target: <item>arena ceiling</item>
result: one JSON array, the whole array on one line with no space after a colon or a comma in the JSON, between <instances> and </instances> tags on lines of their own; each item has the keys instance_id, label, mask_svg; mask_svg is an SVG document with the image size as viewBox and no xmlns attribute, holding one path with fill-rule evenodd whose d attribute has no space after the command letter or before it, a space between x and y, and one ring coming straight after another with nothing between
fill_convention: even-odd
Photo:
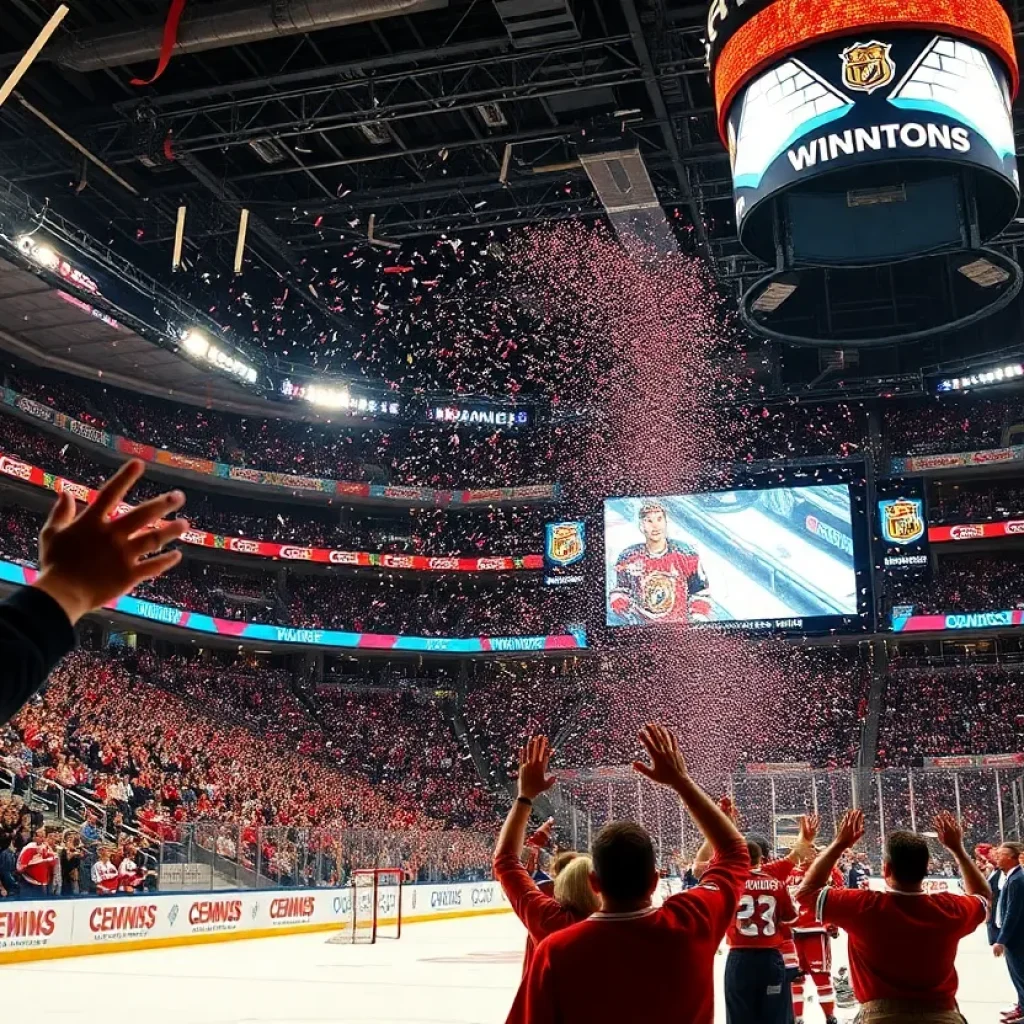
<instances>
[{"instance_id":1,"label":"arena ceiling","mask_svg":"<svg viewBox=\"0 0 1024 1024\"><path fill-rule=\"evenodd\" d=\"M203 229L189 232L190 244L219 248L230 261L240 205L250 206L256 218L252 240L268 258L294 269L308 255L365 241L371 213L376 237L392 241L566 217L598 217L603 209L579 160L581 145L638 146L663 205L678 206L700 237L727 212L728 167L715 134L701 40L704 5L637 0L356 0L320 5L395 13L334 28L177 55L154 85L133 87L131 78L151 76L156 56L123 65L128 48L108 43L149 22L158 34L170 0L81 0L2 112L0 175L141 249L168 249L179 202ZM1 66L11 66L53 10L47 0L10 0ZM188 0L185 11L202 6L284 12L289 0L216 3ZM122 185L79 152L46 121L60 128L124 180ZM106 57L117 65L96 68Z\"/></svg>"},{"instance_id":2,"label":"arena ceiling","mask_svg":"<svg viewBox=\"0 0 1024 1024\"><path fill-rule=\"evenodd\" d=\"M379 246L565 218L600 218L608 213L586 163L591 154L635 149L679 241L707 253L719 277L741 287L760 267L736 243L728 160L716 132L702 39L707 4L673 0L305 0L185 0L185 15L217 20L196 52L175 51L164 73L151 85L133 85L156 70L160 37L171 0L80 0L14 95L0 110L0 183L13 182L148 272L171 284L169 256L178 206L188 207L187 248L230 272L240 208L252 210L248 241L253 255L298 287L304 301L337 322L337 311L304 288L308 266L373 240ZM8 0L1 70L11 67L51 14L56 0ZM341 13L347 24L297 32L297 10ZM1015 223L1004 244L1015 251L1024 241L1024 225ZM1009 5L1016 35L1023 29L1016 0Z\"/></svg>"}]
</instances>

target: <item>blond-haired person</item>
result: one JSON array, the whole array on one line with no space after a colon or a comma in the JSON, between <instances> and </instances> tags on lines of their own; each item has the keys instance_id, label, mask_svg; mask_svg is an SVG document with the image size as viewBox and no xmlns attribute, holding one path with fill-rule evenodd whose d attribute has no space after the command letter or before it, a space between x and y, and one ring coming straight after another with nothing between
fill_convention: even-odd
<instances>
[{"instance_id":1,"label":"blond-haired person","mask_svg":"<svg viewBox=\"0 0 1024 1024\"><path fill-rule=\"evenodd\" d=\"M599 908L599 898L588 881L593 864L588 856L578 855L561 867L554 880L554 895L544 894L521 862L521 858L534 798L552 787L556 780L547 774L551 751L547 736L532 737L519 754L518 795L507 816L494 851L493 863L494 873L513 909L528 931L523 973L528 969L536 945L549 935L586 919Z\"/></svg>"}]
</instances>

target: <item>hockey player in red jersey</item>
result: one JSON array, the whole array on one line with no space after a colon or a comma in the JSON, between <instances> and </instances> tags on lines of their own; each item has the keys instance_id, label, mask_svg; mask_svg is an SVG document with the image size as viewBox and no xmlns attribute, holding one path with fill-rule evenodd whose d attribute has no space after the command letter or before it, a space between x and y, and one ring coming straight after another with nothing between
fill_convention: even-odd
<instances>
[{"instance_id":1,"label":"hockey player in red jersey","mask_svg":"<svg viewBox=\"0 0 1024 1024\"><path fill-rule=\"evenodd\" d=\"M800 908L800 913L792 928L800 972L792 984L793 1008L796 1024L803 1024L805 981L809 978L813 981L826 1024L837 1024L835 1013L835 997L832 980L831 939L836 937L837 931L827 927L817 920L814 909ZM810 851L792 870L787 880L790 888L794 893L802 882L807 868L818 853L812 844L817 832L819 822L817 816L810 816L806 828L802 825L801 834L807 836ZM841 889L846 887L844 878L839 868L832 868L829 887Z\"/></svg>"},{"instance_id":2,"label":"hockey player in red jersey","mask_svg":"<svg viewBox=\"0 0 1024 1024\"><path fill-rule=\"evenodd\" d=\"M668 518L665 506L655 500L642 504L637 521L645 542L630 546L621 552L615 564L616 584L609 597L610 612L627 623L644 625L659 622L707 621L712 617L712 604L707 581L697 551L690 546L668 537Z\"/></svg>"},{"instance_id":3,"label":"hockey player in red jersey","mask_svg":"<svg viewBox=\"0 0 1024 1024\"><path fill-rule=\"evenodd\" d=\"M726 937L730 950L725 969L725 996L728 1024L788 1024L791 1011L790 993L781 949L787 928L797 917L797 911L785 883L762 872L762 849L756 841L748 840L751 867Z\"/></svg>"},{"instance_id":4,"label":"hockey player in red jersey","mask_svg":"<svg viewBox=\"0 0 1024 1024\"><path fill-rule=\"evenodd\" d=\"M813 859L815 850L811 837L816 834L818 823L817 816L801 816L799 837L787 856L773 860L765 860L760 868L766 875L786 884L792 873L800 864ZM780 926L781 942L780 949L790 985L793 1007L792 1021L803 1011L803 985L799 960L792 925L787 923Z\"/></svg>"}]
</instances>

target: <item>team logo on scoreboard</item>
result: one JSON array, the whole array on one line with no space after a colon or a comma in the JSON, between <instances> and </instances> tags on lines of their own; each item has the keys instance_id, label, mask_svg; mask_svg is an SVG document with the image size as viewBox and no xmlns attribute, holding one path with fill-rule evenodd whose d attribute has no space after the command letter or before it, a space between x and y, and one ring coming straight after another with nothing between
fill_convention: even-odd
<instances>
[{"instance_id":1,"label":"team logo on scoreboard","mask_svg":"<svg viewBox=\"0 0 1024 1024\"><path fill-rule=\"evenodd\" d=\"M891 45L873 40L867 43L856 43L841 52L843 83L852 90L870 93L892 82L895 75L895 65L890 55Z\"/></svg>"},{"instance_id":2,"label":"team logo on scoreboard","mask_svg":"<svg viewBox=\"0 0 1024 1024\"><path fill-rule=\"evenodd\" d=\"M583 522L567 522L565 523L550 524L547 541L547 555L550 562L560 566L569 566L582 559L585 549L583 529Z\"/></svg>"},{"instance_id":3,"label":"team logo on scoreboard","mask_svg":"<svg viewBox=\"0 0 1024 1024\"><path fill-rule=\"evenodd\" d=\"M641 579L641 603L644 609L652 615L658 617L664 616L670 613L674 608L676 599L676 580L673 575L662 571L654 571Z\"/></svg>"},{"instance_id":4,"label":"team logo on scoreboard","mask_svg":"<svg viewBox=\"0 0 1024 1024\"><path fill-rule=\"evenodd\" d=\"M917 542L924 536L925 528L922 499L917 498L898 498L880 502L883 537L888 544L907 545Z\"/></svg>"}]
</instances>

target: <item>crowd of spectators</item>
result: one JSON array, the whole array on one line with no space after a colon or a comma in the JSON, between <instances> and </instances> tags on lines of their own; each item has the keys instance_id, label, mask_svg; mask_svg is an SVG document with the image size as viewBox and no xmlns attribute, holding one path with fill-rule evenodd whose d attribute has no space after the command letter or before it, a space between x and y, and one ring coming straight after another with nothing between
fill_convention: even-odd
<instances>
[{"instance_id":1,"label":"crowd of spectators","mask_svg":"<svg viewBox=\"0 0 1024 1024\"><path fill-rule=\"evenodd\" d=\"M941 558L932 576L892 580L890 598L892 606L912 606L916 614L939 614L945 612L980 612L1013 609L1024 606L1024 587L1021 574L1022 562L1015 558L963 554Z\"/></svg>"},{"instance_id":2,"label":"crowd of spectators","mask_svg":"<svg viewBox=\"0 0 1024 1024\"><path fill-rule=\"evenodd\" d=\"M418 810L455 828L471 828L494 817L493 795L476 770L469 751L456 738L442 702L453 699L421 688L363 689L324 686L309 694L326 735L339 738L326 741L326 757L343 772L354 772L366 778L396 806ZM416 765L416 773L410 773L409 765Z\"/></svg>"},{"instance_id":3,"label":"crowd of spectators","mask_svg":"<svg viewBox=\"0 0 1024 1024\"><path fill-rule=\"evenodd\" d=\"M546 592L538 579L507 575L486 581L469 576L447 576L426 582L388 575L375 579L292 575L289 580L290 621L315 628L347 629L359 632L453 636L492 635L538 635L563 628L566 622L558 620L558 596Z\"/></svg>"},{"instance_id":4,"label":"crowd of spectators","mask_svg":"<svg viewBox=\"0 0 1024 1024\"><path fill-rule=\"evenodd\" d=\"M616 733L609 692L600 685L596 666L591 661L528 661L480 664L475 678L465 697L463 711L467 726L497 778L507 780L513 767L511 760L523 736L546 734L558 752L559 764L564 767L589 767L619 763L622 736Z\"/></svg>"},{"instance_id":5,"label":"crowd of spectators","mask_svg":"<svg viewBox=\"0 0 1024 1024\"><path fill-rule=\"evenodd\" d=\"M1018 751L1024 729L1024 702L1019 693L1020 675L995 666L965 666L956 668L910 669L892 671L888 678L879 739L878 758L880 766L914 766L927 757L963 754L992 754Z\"/></svg>"},{"instance_id":6,"label":"crowd of spectators","mask_svg":"<svg viewBox=\"0 0 1024 1024\"><path fill-rule=\"evenodd\" d=\"M558 594L545 589L535 576L509 575L485 579L471 574L422 577L385 572L353 575L289 573L283 589L279 580L280 564L253 567L250 571L189 558L163 577L142 584L132 592L136 597L238 621L253 621L308 628L399 634L454 636L485 635L534 635L562 629L566 624ZM33 565L43 515L15 506L0 507L0 556Z\"/></svg>"},{"instance_id":7,"label":"crowd of spectators","mask_svg":"<svg viewBox=\"0 0 1024 1024\"><path fill-rule=\"evenodd\" d=\"M924 405L894 404L885 410L884 429L890 455L922 455L977 450L1003 446L1007 428L1021 422L1024 417L1024 410L1018 403L958 395L937 398Z\"/></svg>"},{"instance_id":8,"label":"crowd of spectators","mask_svg":"<svg viewBox=\"0 0 1024 1024\"><path fill-rule=\"evenodd\" d=\"M8 386L71 416L86 409L91 422L141 442L206 459L305 476L441 488L501 487L551 481L555 476L554 452L547 428L539 426L519 431L474 427L414 426L397 424L383 428L362 423L352 427L331 427L297 420L245 417L123 391L86 381L61 379L55 392L50 373L40 379L26 371L7 372Z\"/></svg>"},{"instance_id":9,"label":"crowd of spectators","mask_svg":"<svg viewBox=\"0 0 1024 1024\"><path fill-rule=\"evenodd\" d=\"M929 522L937 524L956 524L986 522L996 522L1024 515L1024 488L992 479L986 479L973 484L960 483L944 486L939 483L934 487L929 497L928 510Z\"/></svg>"},{"instance_id":10,"label":"crowd of spectators","mask_svg":"<svg viewBox=\"0 0 1024 1024\"><path fill-rule=\"evenodd\" d=\"M738 407L730 424L737 440L738 461L753 462L768 459L803 459L818 456L829 459L863 456L867 441L867 411L862 403L837 403L828 405L795 402L783 405Z\"/></svg>"},{"instance_id":11,"label":"crowd of spectators","mask_svg":"<svg viewBox=\"0 0 1024 1024\"><path fill-rule=\"evenodd\" d=\"M262 512L252 503L189 491L188 515L197 528L227 536L238 536L281 543L360 551L437 556L484 556L540 554L543 546L543 522L552 515L549 510L525 507L497 507L457 513L436 509L389 510L378 514L309 507L298 513L293 505Z\"/></svg>"},{"instance_id":12,"label":"crowd of spectators","mask_svg":"<svg viewBox=\"0 0 1024 1024\"><path fill-rule=\"evenodd\" d=\"M562 661L501 662L480 666L467 693L464 708L467 726L500 777L507 777L511 757L521 736L540 732L550 737L561 766L589 768L630 763L636 754L634 729L620 726L622 691L630 683L615 672L608 675L594 660ZM809 648L781 653L765 650L764 658L786 658L786 670L792 681L791 693L772 708L771 716L757 717L747 747L735 751L737 765L752 762L807 763L818 769L846 768L856 764L863 723L867 715L870 675L854 648ZM723 772L737 766L721 764Z\"/></svg>"},{"instance_id":13,"label":"crowd of spectators","mask_svg":"<svg viewBox=\"0 0 1024 1024\"><path fill-rule=\"evenodd\" d=\"M189 492L188 515L196 528L229 536L242 536L261 540L358 550L441 556L522 555L541 552L544 520L550 517L549 510L533 507L489 507L456 513L440 509L413 509L380 514L327 507L261 506L228 496L205 494L192 487ZM109 473L109 468L98 465L82 450L13 417L4 417L1 451L73 480L96 488ZM151 481L143 481L136 490L136 500L160 493L162 486Z\"/></svg>"},{"instance_id":14,"label":"crowd of spectators","mask_svg":"<svg viewBox=\"0 0 1024 1024\"><path fill-rule=\"evenodd\" d=\"M38 535L45 518L40 514L18 506L0 506L0 556L13 561L35 563L38 541Z\"/></svg>"},{"instance_id":15,"label":"crowd of spectators","mask_svg":"<svg viewBox=\"0 0 1024 1024\"><path fill-rule=\"evenodd\" d=\"M391 574L340 576L332 574L289 575L285 590L279 590L275 576L229 572L220 567L190 559L159 579L142 584L132 593L137 597L230 619L262 622L314 629L334 629L357 632L433 636L511 635L539 635L565 626L557 620L557 596L547 593L536 578L505 576L485 581L453 575L424 580Z\"/></svg>"},{"instance_id":16,"label":"crowd of spectators","mask_svg":"<svg viewBox=\"0 0 1024 1024\"><path fill-rule=\"evenodd\" d=\"M804 762L821 769L843 768L855 765L861 741L861 729L867 716L870 674L854 648L815 647L802 649L789 655L787 669L793 680L791 694L776 705L755 738L755 744L743 751L741 762Z\"/></svg>"},{"instance_id":17,"label":"crowd of spectators","mask_svg":"<svg viewBox=\"0 0 1024 1024\"><path fill-rule=\"evenodd\" d=\"M301 869L313 867L310 851L336 847L343 832L370 830L402 834L403 867L415 878L427 867L457 877L479 871L486 862L487 840L469 831L438 844L428 838L443 828L490 828L496 817L487 792L462 764L463 754L436 705L412 709L393 693L362 693L349 704L337 694L319 697L307 707L290 688L287 676L258 665L234 665L141 652L97 654L81 651L64 660L43 694L0 733L0 763L14 774L19 841L25 837L21 819L33 796L52 782L93 802L104 810L103 825L87 838L92 865L103 845L159 846L161 855L199 834L224 858L285 884L302 880ZM376 757L385 741L392 768L385 772ZM356 713L379 725L362 735ZM347 856L344 851L335 858L335 881ZM29 834L39 826L33 815Z\"/></svg>"}]
</instances>

